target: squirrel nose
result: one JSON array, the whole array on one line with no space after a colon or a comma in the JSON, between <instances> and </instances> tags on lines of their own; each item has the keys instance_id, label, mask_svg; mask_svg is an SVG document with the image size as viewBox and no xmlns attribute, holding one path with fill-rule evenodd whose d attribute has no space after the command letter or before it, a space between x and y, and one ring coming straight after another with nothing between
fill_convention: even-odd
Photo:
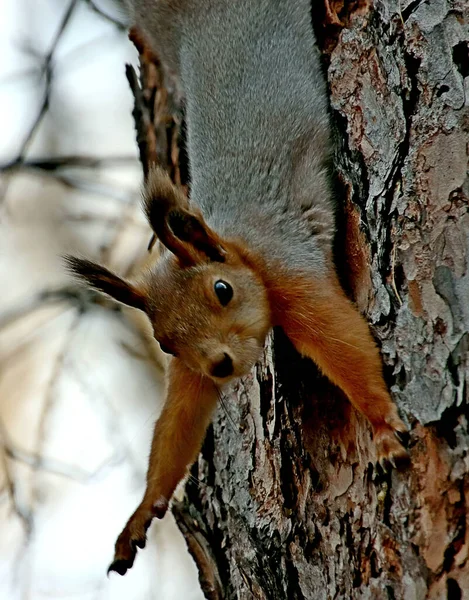
<instances>
[{"instance_id":1,"label":"squirrel nose","mask_svg":"<svg viewBox=\"0 0 469 600\"><path fill-rule=\"evenodd\" d=\"M223 378L230 376L233 372L233 363L231 357L226 353L224 353L224 358L212 367L211 373L214 377Z\"/></svg>"}]
</instances>

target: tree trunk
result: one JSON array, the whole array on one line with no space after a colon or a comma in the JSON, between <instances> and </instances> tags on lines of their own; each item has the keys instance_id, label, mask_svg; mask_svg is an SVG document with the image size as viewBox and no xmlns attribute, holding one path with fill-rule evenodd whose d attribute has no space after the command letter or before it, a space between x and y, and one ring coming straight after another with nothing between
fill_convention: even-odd
<instances>
[{"instance_id":1,"label":"tree trunk","mask_svg":"<svg viewBox=\"0 0 469 600\"><path fill-rule=\"evenodd\" d=\"M375 455L368 424L333 386L320 376L312 363L297 356L281 331L275 331L261 365L226 396L215 417L197 464L193 467L184 502L173 509L200 568L202 585L208 598L305 599L469 599L469 428L468 424L469 330L469 240L468 181L469 105L468 0L376 0L373 8L368 0L325 0L326 6L313 11L319 42L324 52L333 116L338 132L337 168L345 207L337 254L345 285L369 321L383 352L387 381L401 413L411 428L409 448L412 465L403 471L382 472L374 466Z\"/></svg>"}]
</instances>

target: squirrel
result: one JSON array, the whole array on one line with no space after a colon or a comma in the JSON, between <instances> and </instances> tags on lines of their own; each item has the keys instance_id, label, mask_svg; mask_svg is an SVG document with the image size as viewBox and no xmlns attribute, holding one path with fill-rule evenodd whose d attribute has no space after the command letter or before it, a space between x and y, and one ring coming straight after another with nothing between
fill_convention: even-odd
<instances>
[{"instance_id":1,"label":"squirrel","mask_svg":"<svg viewBox=\"0 0 469 600\"><path fill-rule=\"evenodd\" d=\"M396 434L407 431L384 383L380 354L365 320L341 288L334 263L335 207L330 181L331 131L326 85L312 25L310 0L127 0L133 22L168 69L178 75L184 92L191 180L190 201L160 167L152 167L143 192L144 208L149 222L164 250L154 266L136 284L125 281L104 267L80 258L68 257L69 268L91 286L118 301L146 312L162 350L171 355L165 404L154 431L144 498L117 539L114 559L109 569L123 575L133 565L137 549L145 546L147 529L154 517L163 518L175 488L197 456L222 386L249 373L262 352L267 334L272 327L281 326L299 353L312 359L322 372L346 394L353 406L369 419L379 460L392 462L407 455Z\"/></svg>"}]
</instances>

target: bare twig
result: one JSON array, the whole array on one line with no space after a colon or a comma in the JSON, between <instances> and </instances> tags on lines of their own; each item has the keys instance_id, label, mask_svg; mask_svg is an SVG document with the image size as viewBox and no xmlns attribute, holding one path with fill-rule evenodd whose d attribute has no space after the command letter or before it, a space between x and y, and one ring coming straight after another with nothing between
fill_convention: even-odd
<instances>
[{"instance_id":1,"label":"bare twig","mask_svg":"<svg viewBox=\"0 0 469 600\"><path fill-rule=\"evenodd\" d=\"M60 460L43 456L37 453L27 451L17 447L5 436L5 432L3 432L4 439L3 444L5 454L12 459L25 464L35 469L43 471L85 484L92 481L96 482L108 473L109 469L123 461L124 453L115 454L101 463L94 471L88 471L77 465L70 464Z\"/></svg>"},{"instance_id":2,"label":"bare twig","mask_svg":"<svg viewBox=\"0 0 469 600\"><path fill-rule=\"evenodd\" d=\"M11 171L15 171L22 168L37 169L48 171L52 171L64 168L80 168L95 169L104 166L121 166L127 164L131 165L136 163L136 156L125 156L95 157L90 156L70 155L71 156L47 157L39 159L25 160L19 163L18 159L0 166L0 171L6 172Z\"/></svg>"},{"instance_id":3,"label":"bare twig","mask_svg":"<svg viewBox=\"0 0 469 600\"><path fill-rule=\"evenodd\" d=\"M100 15L104 19L108 21L114 25L120 30L126 30L127 24L117 19L111 15L102 10L99 6L97 6L93 0L83 0L86 5L94 12Z\"/></svg>"},{"instance_id":4,"label":"bare twig","mask_svg":"<svg viewBox=\"0 0 469 600\"><path fill-rule=\"evenodd\" d=\"M79 325L81 316L80 311L77 311L74 317L71 321L66 335L61 348L56 355L54 363L53 363L49 380L45 393L45 397L38 423L37 432L35 443L36 451L37 456L42 460L43 452L47 434L47 423L56 401L55 389L60 376L68 353L73 343L75 334ZM34 505L38 500L40 493L40 484L37 473L32 485L31 510L34 510ZM40 461L36 468L41 464Z\"/></svg>"},{"instance_id":5,"label":"bare twig","mask_svg":"<svg viewBox=\"0 0 469 600\"><path fill-rule=\"evenodd\" d=\"M78 0L72 0L69 5L55 35L48 52L44 58L41 70L45 75L45 92L40 107L32 124L26 134L22 142L17 156L12 162L12 164L19 165L23 162L29 148L36 132L41 122L47 111L49 104L51 84L53 75L53 59L55 51L61 39L62 35L68 24L78 2ZM4 200L8 189L8 183L3 186L0 198L0 202Z\"/></svg>"},{"instance_id":6,"label":"bare twig","mask_svg":"<svg viewBox=\"0 0 469 600\"><path fill-rule=\"evenodd\" d=\"M49 104L50 89L53 73L53 59L55 51L61 39L63 33L68 24L77 4L78 0L72 0L59 26L50 48L47 54L44 58L42 68L46 78L46 91L39 111L33 123L25 137L21 146L16 162L19 163L23 162L25 156L36 131L46 112Z\"/></svg>"},{"instance_id":7,"label":"bare twig","mask_svg":"<svg viewBox=\"0 0 469 600\"><path fill-rule=\"evenodd\" d=\"M117 201L126 204L130 202L135 195L134 190L128 190L122 189L122 186L111 186L95 181L91 181L75 175L70 175L63 173L59 170L48 171L39 169L31 169L31 171L40 176L54 179L57 182L67 188L81 191L88 194L100 195ZM28 170L20 166L21 170Z\"/></svg>"},{"instance_id":8,"label":"bare twig","mask_svg":"<svg viewBox=\"0 0 469 600\"><path fill-rule=\"evenodd\" d=\"M31 511L17 501L15 490L15 482L8 463L7 458L8 453L6 449L6 432L3 424L0 420L0 442L1 446L0 453L0 458L2 463L2 468L5 478L6 492L15 513L16 513L23 523L27 536L31 534L32 526Z\"/></svg>"},{"instance_id":9,"label":"bare twig","mask_svg":"<svg viewBox=\"0 0 469 600\"><path fill-rule=\"evenodd\" d=\"M54 303L65 300L72 301L83 307L86 296L90 297L90 292L87 290L78 286L66 286L62 288L46 290L40 292L16 305L10 309L3 312L0 316L0 330L13 324L20 319L26 316L32 312L41 308L45 305Z\"/></svg>"}]
</instances>

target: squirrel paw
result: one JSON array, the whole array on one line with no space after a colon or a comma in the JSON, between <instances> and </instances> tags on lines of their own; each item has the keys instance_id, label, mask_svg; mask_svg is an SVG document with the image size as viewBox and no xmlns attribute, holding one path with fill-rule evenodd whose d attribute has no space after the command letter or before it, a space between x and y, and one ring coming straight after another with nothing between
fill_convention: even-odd
<instances>
[{"instance_id":1,"label":"squirrel paw","mask_svg":"<svg viewBox=\"0 0 469 600\"><path fill-rule=\"evenodd\" d=\"M383 470L387 471L390 465L396 468L407 465L410 459L409 454L402 444L405 439L407 433L407 429L403 422L396 416L389 422L374 428L374 433L373 437L377 452L377 456L378 462Z\"/></svg>"},{"instance_id":2,"label":"squirrel paw","mask_svg":"<svg viewBox=\"0 0 469 600\"><path fill-rule=\"evenodd\" d=\"M132 567L136 556L137 548L144 548L146 544L146 533L154 517L163 518L168 508L168 503L164 498L160 498L151 506L142 503L136 510L128 522L116 541L114 559L107 571L108 575L112 571L116 572L121 575L125 575L128 569Z\"/></svg>"}]
</instances>

